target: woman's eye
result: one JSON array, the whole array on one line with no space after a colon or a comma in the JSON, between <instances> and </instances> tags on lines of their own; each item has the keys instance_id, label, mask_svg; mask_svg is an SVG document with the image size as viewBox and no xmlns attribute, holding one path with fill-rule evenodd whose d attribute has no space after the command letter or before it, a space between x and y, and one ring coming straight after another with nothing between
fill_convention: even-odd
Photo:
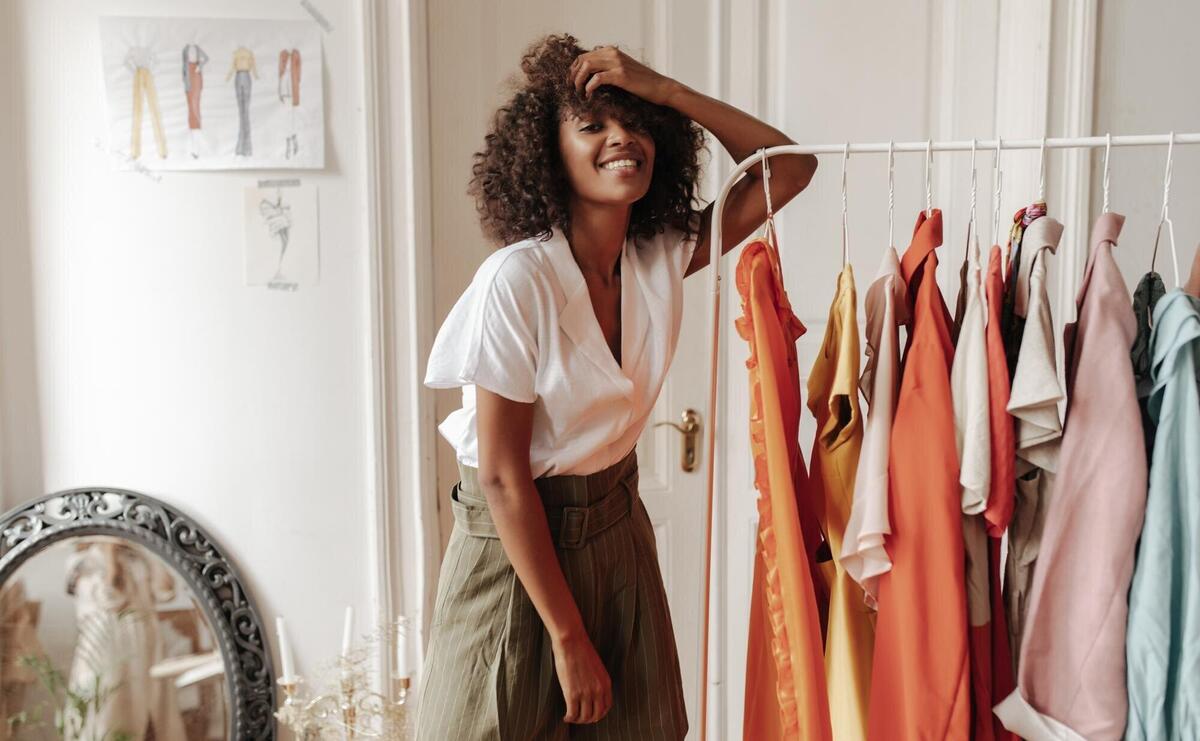
<instances>
[{"instance_id":1,"label":"woman's eye","mask_svg":"<svg viewBox=\"0 0 1200 741\"><path fill-rule=\"evenodd\" d=\"M585 125L582 130L585 131L596 129L597 130L601 128L600 124L596 123Z\"/></svg>"}]
</instances>

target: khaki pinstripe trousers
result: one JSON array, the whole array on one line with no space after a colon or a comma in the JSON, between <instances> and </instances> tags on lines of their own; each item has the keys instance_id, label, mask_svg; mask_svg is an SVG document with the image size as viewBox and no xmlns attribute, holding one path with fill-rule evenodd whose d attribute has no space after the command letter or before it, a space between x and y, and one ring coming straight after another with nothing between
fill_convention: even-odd
<instances>
[{"instance_id":1,"label":"khaki pinstripe trousers","mask_svg":"<svg viewBox=\"0 0 1200 741\"><path fill-rule=\"evenodd\" d=\"M612 679L614 704L607 716L595 724L564 724L565 705L554 667L550 638L497 538L469 534L486 514L486 502L478 488L475 469L460 465L461 482L456 488L456 521L442 565L424 672L421 678L416 737L419 741L525 741L566 738L651 741L677 741L686 735L687 723L677 651L650 520L637 493L637 461L634 453L608 469L589 475L544 477L534 481L550 516L565 507L590 507L626 487L631 495L629 513L576 547L557 547L558 558L593 642ZM552 522L552 536L560 542Z\"/></svg>"}]
</instances>

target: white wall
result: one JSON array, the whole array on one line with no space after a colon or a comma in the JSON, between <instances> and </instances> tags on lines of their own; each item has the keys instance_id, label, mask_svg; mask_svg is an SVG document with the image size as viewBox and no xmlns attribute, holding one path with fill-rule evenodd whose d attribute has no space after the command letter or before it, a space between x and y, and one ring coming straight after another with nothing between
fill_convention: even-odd
<instances>
[{"instance_id":1,"label":"white wall","mask_svg":"<svg viewBox=\"0 0 1200 741\"><path fill-rule=\"evenodd\" d=\"M226 0L202 4L145 0L12 0L0 8L4 40L0 165L3 208L0 253L0 416L3 432L3 504L8 507L50 491L85 485L123 486L157 496L192 516L234 558L267 625L280 613L288 617L300 672L311 671L339 648L343 605L354 605L364 622L374 609L367 499L373 487L369 268L367 250L361 30L356 4L317 0L334 29L323 35L327 167L295 174L320 188L321 283L290 294L243 286L242 188L275 172L163 173L161 181L113 169L101 144L108 139L98 29L100 14L307 19L297 2ZM218 82L216 59L205 96L230 94ZM274 73L268 63L259 71L267 80Z\"/></svg>"},{"instance_id":2,"label":"white wall","mask_svg":"<svg viewBox=\"0 0 1200 741\"><path fill-rule=\"evenodd\" d=\"M1196 93L1197 56L1193 36L1200 22L1200 4L1183 0L1156 0L1147 3L1101 2L1098 26L1094 134L1200 132L1200 97ZM1110 208L1127 216L1115 257L1131 290L1149 267L1162 204L1162 185L1167 153L1165 146L1113 149L1110 159ZM1200 234L1200 145L1175 147L1170 212L1174 225L1182 280L1186 279ZM1094 214L1101 210L1103 149L1093 152L1091 204ZM1169 290L1175 284L1165 229L1155 266Z\"/></svg>"}]
</instances>

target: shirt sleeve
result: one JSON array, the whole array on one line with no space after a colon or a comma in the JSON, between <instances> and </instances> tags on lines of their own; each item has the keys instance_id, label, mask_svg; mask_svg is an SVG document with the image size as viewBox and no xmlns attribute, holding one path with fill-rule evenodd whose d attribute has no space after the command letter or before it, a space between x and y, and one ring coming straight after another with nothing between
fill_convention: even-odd
<instances>
[{"instance_id":1,"label":"shirt sleeve","mask_svg":"<svg viewBox=\"0 0 1200 741\"><path fill-rule=\"evenodd\" d=\"M535 280L526 263L514 254L502 255L497 254L485 261L470 285L452 309L438 333L428 363L425 384L433 388L452 388L473 384L515 401L529 403L537 399L538 331L540 310L543 304Z\"/></svg>"}]
</instances>

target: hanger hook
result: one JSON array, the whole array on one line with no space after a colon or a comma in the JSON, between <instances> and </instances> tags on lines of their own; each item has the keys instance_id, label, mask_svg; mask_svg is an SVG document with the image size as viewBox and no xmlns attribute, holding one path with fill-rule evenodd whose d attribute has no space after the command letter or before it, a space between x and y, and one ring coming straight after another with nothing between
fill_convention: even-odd
<instances>
[{"instance_id":1,"label":"hanger hook","mask_svg":"<svg viewBox=\"0 0 1200 741\"><path fill-rule=\"evenodd\" d=\"M969 247L971 238L975 236L976 250L978 253L976 230L977 180L976 155L977 153L977 139L971 138L971 187L970 216L968 224L968 249Z\"/></svg>"},{"instance_id":2,"label":"hanger hook","mask_svg":"<svg viewBox=\"0 0 1200 741\"><path fill-rule=\"evenodd\" d=\"M770 173L769 158L766 154L766 147L759 147L758 151L762 164L762 179L767 209L767 216L768 220L773 219L773 207L769 185Z\"/></svg>"},{"instance_id":3,"label":"hanger hook","mask_svg":"<svg viewBox=\"0 0 1200 741\"><path fill-rule=\"evenodd\" d=\"M1002 146L1002 138L997 135L995 151L993 159L993 202L992 229L991 231L993 244L998 244L999 234L999 224L1001 193L1001 187L1002 173L1000 167L1000 158Z\"/></svg>"},{"instance_id":4,"label":"hanger hook","mask_svg":"<svg viewBox=\"0 0 1200 741\"><path fill-rule=\"evenodd\" d=\"M926 213L927 217L932 217L932 182L931 178L932 162L932 141L927 139L925 168L926 194Z\"/></svg>"},{"instance_id":5,"label":"hanger hook","mask_svg":"<svg viewBox=\"0 0 1200 741\"><path fill-rule=\"evenodd\" d=\"M1164 175L1163 192L1163 202L1160 220L1157 230L1152 254L1151 271L1154 270L1158 248L1163 226L1167 227L1172 259L1172 264L1176 289L1180 284L1178 260L1173 231L1173 224L1169 216L1169 200L1173 166L1173 148L1175 135L1173 131L1168 135L1168 145L1167 162Z\"/></svg>"},{"instance_id":6,"label":"hanger hook","mask_svg":"<svg viewBox=\"0 0 1200 741\"><path fill-rule=\"evenodd\" d=\"M1046 158L1046 137L1042 136L1039 151L1039 177L1037 202L1044 202L1045 198L1045 180Z\"/></svg>"},{"instance_id":7,"label":"hanger hook","mask_svg":"<svg viewBox=\"0 0 1200 741\"><path fill-rule=\"evenodd\" d=\"M894 248L894 185L895 173L894 142L889 139L888 146L888 212L889 216L888 245Z\"/></svg>"},{"instance_id":8,"label":"hanger hook","mask_svg":"<svg viewBox=\"0 0 1200 741\"><path fill-rule=\"evenodd\" d=\"M842 205L842 267L845 268L848 262L848 222L847 173L850 144L846 142L843 149L841 187Z\"/></svg>"},{"instance_id":9,"label":"hanger hook","mask_svg":"<svg viewBox=\"0 0 1200 741\"><path fill-rule=\"evenodd\" d=\"M1109 156L1112 151L1112 132L1104 134L1104 206L1101 212L1109 213Z\"/></svg>"},{"instance_id":10,"label":"hanger hook","mask_svg":"<svg viewBox=\"0 0 1200 741\"><path fill-rule=\"evenodd\" d=\"M972 224L975 222L976 216L977 194L977 169L976 165L977 149L977 140L974 138L971 139L971 190L970 213L970 220Z\"/></svg>"}]
</instances>

